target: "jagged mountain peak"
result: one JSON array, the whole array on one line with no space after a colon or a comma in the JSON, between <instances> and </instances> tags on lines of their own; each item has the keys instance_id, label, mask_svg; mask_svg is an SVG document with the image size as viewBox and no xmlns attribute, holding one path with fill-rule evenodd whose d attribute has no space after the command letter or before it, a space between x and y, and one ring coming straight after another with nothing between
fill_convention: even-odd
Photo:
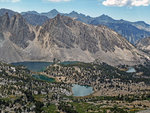
<instances>
[{"instance_id":1,"label":"jagged mountain peak","mask_svg":"<svg viewBox=\"0 0 150 113\"><path fill-rule=\"evenodd\" d=\"M71 14L79 14L77 12L73 11L71 12L69 13Z\"/></svg>"},{"instance_id":2,"label":"jagged mountain peak","mask_svg":"<svg viewBox=\"0 0 150 113\"><path fill-rule=\"evenodd\" d=\"M70 17L65 16L63 15L57 14L57 16L52 19L51 19L47 22L44 24L44 26L50 24L51 25L52 24L56 24L54 25L58 24L56 25L61 24L66 24L73 21L74 19Z\"/></svg>"},{"instance_id":3,"label":"jagged mountain peak","mask_svg":"<svg viewBox=\"0 0 150 113\"><path fill-rule=\"evenodd\" d=\"M56 9L52 9L49 13L59 13Z\"/></svg>"},{"instance_id":4,"label":"jagged mountain peak","mask_svg":"<svg viewBox=\"0 0 150 113\"><path fill-rule=\"evenodd\" d=\"M10 17L11 17L17 13L18 12L13 11L9 9L1 8L0 11L0 16L2 16L7 12L9 16Z\"/></svg>"},{"instance_id":5,"label":"jagged mountain peak","mask_svg":"<svg viewBox=\"0 0 150 113\"><path fill-rule=\"evenodd\" d=\"M55 9L52 10L48 12L41 13L41 15L47 16L49 18L54 18L57 14L61 14Z\"/></svg>"},{"instance_id":6,"label":"jagged mountain peak","mask_svg":"<svg viewBox=\"0 0 150 113\"><path fill-rule=\"evenodd\" d=\"M114 19L107 15L103 14L97 18L106 19L114 20Z\"/></svg>"}]
</instances>

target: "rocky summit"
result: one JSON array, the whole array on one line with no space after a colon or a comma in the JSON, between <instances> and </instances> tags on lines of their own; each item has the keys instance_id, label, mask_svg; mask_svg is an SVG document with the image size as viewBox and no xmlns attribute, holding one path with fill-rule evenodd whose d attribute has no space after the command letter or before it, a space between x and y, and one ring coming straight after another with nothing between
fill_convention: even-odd
<instances>
[{"instance_id":1,"label":"rocky summit","mask_svg":"<svg viewBox=\"0 0 150 113\"><path fill-rule=\"evenodd\" d=\"M70 17L62 16L58 14L55 18L51 19L46 22L41 26L33 26L28 24L23 17L19 14L14 15L10 18L7 13L0 17L0 53L1 57L0 60L7 62L32 61L51 61L56 58L62 61L76 61L91 62L95 61L101 62L105 62L112 65L125 64L134 64L143 62L144 60L148 58L146 55L137 49L124 38L120 35L114 31L104 26L98 26L90 25L77 21Z\"/></svg>"}]
</instances>

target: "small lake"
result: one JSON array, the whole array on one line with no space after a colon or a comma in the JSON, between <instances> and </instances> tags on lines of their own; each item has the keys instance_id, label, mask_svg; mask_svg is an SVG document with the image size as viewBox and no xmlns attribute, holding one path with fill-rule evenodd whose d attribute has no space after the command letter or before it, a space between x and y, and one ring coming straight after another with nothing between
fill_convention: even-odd
<instances>
[{"instance_id":1,"label":"small lake","mask_svg":"<svg viewBox=\"0 0 150 113\"><path fill-rule=\"evenodd\" d=\"M72 91L74 96L87 96L93 93L93 88L91 87L78 85L77 84L73 84Z\"/></svg>"},{"instance_id":2,"label":"small lake","mask_svg":"<svg viewBox=\"0 0 150 113\"><path fill-rule=\"evenodd\" d=\"M131 67L125 72L130 73L135 73L136 72L135 68Z\"/></svg>"},{"instance_id":3,"label":"small lake","mask_svg":"<svg viewBox=\"0 0 150 113\"><path fill-rule=\"evenodd\" d=\"M53 64L52 62L32 62L28 61L30 62L26 61L28 62L24 62L10 63L16 66L18 66L22 65L26 67L31 71L36 72L41 72L45 70L47 66L49 66ZM64 64L65 65L79 63L76 61L64 61L66 62L62 62L59 64Z\"/></svg>"},{"instance_id":4,"label":"small lake","mask_svg":"<svg viewBox=\"0 0 150 113\"><path fill-rule=\"evenodd\" d=\"M53 63L51 62L18 62L16 63L12 63L12 64L17 66L22 65L26 67L31 71L36 72L40 72L45 70L47 66L51 65Z\"/></svg>"},{"instance_id":5,"label":"small lake","mask_svg":"<svg viewBox=\"0 0 150 113\"><path fill-rule=\"evenodd\" d=\"M46 81L51 82L55 82L55 79L54 78L50 78L46 76L42 75L32 75L33 78Z\"/></svg>"}]
</instances>

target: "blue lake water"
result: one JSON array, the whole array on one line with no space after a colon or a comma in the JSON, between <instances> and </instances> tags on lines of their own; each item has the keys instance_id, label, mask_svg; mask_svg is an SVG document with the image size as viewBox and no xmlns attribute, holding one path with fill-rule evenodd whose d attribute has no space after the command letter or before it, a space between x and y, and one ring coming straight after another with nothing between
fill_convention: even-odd
<instances>
[{"instance_id":1,"label":"blue lake water","mask_svg":"<svg viewBox=\"0 0 150 113\"><path fill-rule=\"evenodd\" d=\"M36 72L40 72L45 70L47 66L51 65L53 63L51 62L18 62L16 63L12 63L12 64L17 66L22 65L26 67L31 71Z\"/></svg>"},{"instance_id":2,"label":"blue lake water","mask_svg":"<svg viewBox=\"0 0 150 113\"><path fill-rule=\"evenodd\" d=\"M78 85L77 84L73 84L72 91L74 96L85 96L89 95L93 93L93 88L91 87Z\"/></svg>"},{"instance_id":3,"label":"blue lake water","mask_svg":"<svg viewBox=\"0 0 150 113\"><path fill-rule=\"evenodd\" d=\"M131 67L128 69L129 70L125 72L129 73L135 73L136 72L135 68Z\"/></svg>"},{"instance_id":4,"label":"blue lake water","mask_svg":"<svg viewBox=\"0 0 150 113\"><path fill-rule=\"evenodd\" d=\"M46 81L51 82L55 82L55 79L54 78L50 78L46 76L42 75L32 75L33 78Z\"/></svg>"},{"instance_id":5,"label":"blue lake water","mask_svg":"<svg viewBox=\"0 0 150 113\"><path fill-rule=\"evenodd\" d=\"M22 65L26 67L31 71L36 72L40 72L45 70L47 66L51 65L52 64L54 63L50 62L18 62L16 63L12 63L12 64L17 66ZM70 64L74 64L78 62L76 61L67 61L59 63L62 64L67 65Z\"/></svg>"}]
</instances>

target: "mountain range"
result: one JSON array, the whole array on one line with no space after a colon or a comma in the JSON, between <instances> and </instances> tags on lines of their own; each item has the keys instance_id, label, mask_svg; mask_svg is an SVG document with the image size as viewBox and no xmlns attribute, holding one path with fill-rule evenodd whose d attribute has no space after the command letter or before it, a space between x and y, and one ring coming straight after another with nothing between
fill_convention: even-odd
<instances>
[{"instance_id":1,"label":"mountain range","mask_svg":"<svg viewBox=\"0 0 150 113\"><path fill-rule=\"evenodd\" d=\"M67 17L59 14L55 17L47 21L41 26L34 26L30 24L24 19L22 15L18 14L18 13L11 17L10 18L8 13L0 17L0 56L1 54L0 60L7 62L34 61L53 61L54 57L62 61L75 61L92 62L96 60L101 62L105 62L112 65L125 64L135 64L143 62L149 57L141 51L137 49L124 38L120 35L114 31L102 25L100 26L96 26L88 24L78 21L74 18Z\"/></svg>"},{"instance_id":2,"label":"mountain range","mask_svg":"<svg viewBox=\"0 0 150 113\"><path fill-rule=\"evenodd\" d=\"M116 20L104 14L98 17L93 17L87 16L83 14L80 13L80 14L74 11L71 11L73 12L66 14L68 13L61 13L59 12L55 9L52 10L48 12L40 13L39 13L35 11L31 11L23 12L21 14L26 20L29 24L36 25L40 25L40 26L44 24L48 20L53 18L58 14L70 17L76 19L78 21L85 22L83 23L95 25L99 26L100 25L104 25L110 28L120 34L124 37L130 42L133 44L136 44L139 40L150 36L150 25L146 23L143 21L132 22L123 20ZM10 16L11 16L17 13L11 10L5 9L0 9L0 16L4 15L7 11Z\"/></svg>"}]
</instances>

